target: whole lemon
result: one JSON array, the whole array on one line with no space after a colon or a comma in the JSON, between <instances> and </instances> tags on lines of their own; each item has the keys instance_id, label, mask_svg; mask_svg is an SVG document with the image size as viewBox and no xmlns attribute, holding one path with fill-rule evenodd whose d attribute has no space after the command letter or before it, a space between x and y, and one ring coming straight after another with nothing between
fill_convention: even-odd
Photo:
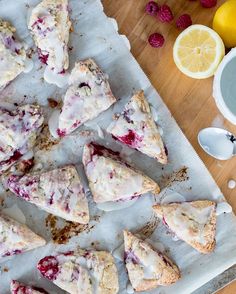
<instances>
[{"instance_id":1,"label":"whole lemon","mask_svg":"<svg viewBox=\"0 0 236 294\"><path fill-rule=\"evenodd\" d=\"M219 7L215 14L213 21L213 29L220 35L224 42L226 47L236 47L236 0L229 0Z\"/></svg>"}]
</instances>

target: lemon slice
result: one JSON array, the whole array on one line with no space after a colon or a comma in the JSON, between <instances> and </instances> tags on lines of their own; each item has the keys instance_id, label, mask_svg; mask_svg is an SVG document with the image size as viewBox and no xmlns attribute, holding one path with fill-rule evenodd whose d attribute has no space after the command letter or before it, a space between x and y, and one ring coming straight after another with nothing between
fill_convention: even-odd
<instances>
[{"instance_id":1,"label":"lemon slice","mask_svg":"<svg viewBox=\"0 0 236 294\"><path fill-rule=\"evenodd\" d=\"M220 62L225 54L225 49L223 41L217 33L208 27L203 25L192 25L182 32L177 38L174 45L173 51L173 55L175 63L181 72L190 77L198 79L203 79L212 76L215 72Z\"/></svg>"}]
</instances>

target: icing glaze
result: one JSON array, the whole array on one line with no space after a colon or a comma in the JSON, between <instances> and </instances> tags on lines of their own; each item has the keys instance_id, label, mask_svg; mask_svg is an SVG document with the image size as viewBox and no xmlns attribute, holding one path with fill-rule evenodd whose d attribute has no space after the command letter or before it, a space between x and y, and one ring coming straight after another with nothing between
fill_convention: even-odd
<instances>
[{"instance_id":1,"label":"icing glaze","mask_svg":"<svg viewBox=\"0 0 236 294\"><path fill-rule=\"evenodd\" d=\"M69 78L69 87L65 95L62 110L59 118L58 131L58 135L62 137L72 132L87 121L91 120L110 107L116 100L112 93L106 76L100 69L92 59L88 59L88 60L77 62Z\"/></svg>"},{"instance_id":2,"label":"icing glaze","mask_svg":"<svg viewBox=\"0 0 236 294\"><path fill-rule=\"evenodd\" d=\"M29 174L22 177L13 175L8 178L8 188L19 197L36 205L46 211L70 221L82 223L88 223L89 219L88 203L78 174L74 166L65 166L48 172Z\"/></svg>"},{"instance_id":3,"label":"icing glaze","mask_svg":"<svg viewBox=\"0 0 236 294\"><path fill-rule=\"evenodd\" d=\"M149 105L142 90L134 95L131 99L125 106L124 110L116 121L111 123L107 130L116 139L132 148L136 149L145 154L151 157L157 158L161 163L166 163L166 154L165 150L160 134L159 130L155 122Z\"/></svg>"},{"instance_id":4,"label":"icing glaze","mask_svg":"<svg viewBox=\"0 0 236 294\"><path fill-rule=\"evenodd\" d=\"M44 119L39 106L31 105L26 105L17 108L11 111L0 107L0 173L4 172L25 154L32 149L35 143L37 135L43 123Z\"/></svg>"},{"instance_id":5,"label":"icing glaze","mask_svg":"<svg viewBox=\"0 0 236 294\"><path fill-rule=\"evenodd\" d=\"M42 0L36 7L32 9L31 15L29 21L28 27L32 35L39 52L39 59L48 66L50 70L53 70L56 74L64 72L69 66L68 49L69 34L71 23L69 19L68 8L68 0L59 0L55 1L51 0ZM50 82L53 82L53 78L46 74L46 76Z\"/></svg>"},{"instance_id":6,"label":"icing glaze","mask_svg":"<svg viewBox=\"0 0 236 294\"><path fill-rule=\"evenodd\" d=\"M65 87L68 83L69 75L69 73L58 73L48 67L47 66L44 72L44 78L46 82L50 84L54 84L61 88Z\"/></svg>"},{"instance_id":7,"label":"icing glaze","mask_svg":"<svg viewBox=\"0 0 236 294\"><path fill-rule=\"evenodd\" d=\"M9 217L4 215L0 215L0 257L10 256L12 255L19 254L26 251L45 245L45 240L35 234L30 230L26 226L19 223Z\"/></svg>"},{"instance_id":8,"label":"icing glaze","mask_svg":"<svg viewBox=\"0 0 236 294\"><path fill-rule=\"evenodd\" d=\"M40 260L38 264L38 268L42 275L55 283L56 285L70 293L103 294L106 289L110 289L109 293L114 294L118 293L118 282L117 271L112 257L108 252L102 251L88 251L78 249L80 250L56 254L52 256L47 256ZM103 278L108 274L112 274L111 281ZM113 284L106 284L111 282ZM105 271L109 270L109 272Z\"/></svg>"},{"instance_id":9,"label":"icing glaze","mask_svg":"<svg viewBox=\"0 0 236 294\"><path fill-rule=\"evenodd\" d=\"M138 197L142 194L150 191L155 190L155 186L158 187L156 183L149 178L144 176L143 174L132 169L125 163L120 160L119 156L116 152L94 143L84 146L83 163L85 167L85 171L89 181L90 188L96 203L102 203L110 201L122 201L131 200ZM129 179L129 183L127 186L127 179Z\"/></svg>"},{"instance_id":10,"label":"icing glaze","mask_svg":"<svg viewBox=\"0 0 236 294\"><path fill-rule=\"evenodd\" d=\"M199 209L194 208L189 202L185 202L180 204L182 205L176 209L172 214L171 218L166 217L167 222L170 226L175 228L175 231L178 231L178 237L187 241L191 242L194 240L204 245L207 241L204 234L204 230L205 224L209 222L211 215L212 211L216 208L214 205ZM197 223L198 230L193 232L189 235L190 225L192 226ZM189 221L186 221L186 216Z\"/></svg>"}]
</instances>

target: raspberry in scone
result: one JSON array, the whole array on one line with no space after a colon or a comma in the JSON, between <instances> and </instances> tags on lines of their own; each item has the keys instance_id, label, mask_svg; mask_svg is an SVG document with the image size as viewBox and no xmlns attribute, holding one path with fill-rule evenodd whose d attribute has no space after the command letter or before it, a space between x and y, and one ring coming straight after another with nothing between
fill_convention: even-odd
<instances>
[{"instance_id":1,"label":"raspberry in scone","mask_svg":"<svg viewBox=\"0 0 236 294\"><path fill-rule=\"evenodd\" d=\"M25 154L33 148L35 144L37 136L40 130L44 120L40 106L32 105L25 105L19 107L12 111L5 109L0 107L0 175L16 162Z\"/></svg>"},{"instance_id":2,"label":"raspberry in scone","mask_svg":"<svg viewBox=\"0 0 236 294\"><path fill-rule=\"evenodd\" d=\"M19 197L22 199L27 201L50 213L70 221L86 224L89 222L89 215L88 204L80 178L74 166L70 165L64 167L58 168L50 171L33 173L22 176L13 175L9 177L7 184L9 189Z\"/></svg>"},{"instance_id":3,"label":"raspberry in scone","mask_svg":"<svg viewBox=\"0 0 236 294\"><path fill-rule=\"evenodd\" d=\"M123 162L119 156L120 154L95 143L91 143L86 145L85 145L83 153L83 162L91 191L95 202L98 203L102 203L110 201L127 201L140 196L143 194L148 192L159 193L160 189L157 183L150 178L130 167L127 163Z\"/></svg>"},{"instance_id":4,"label":"raspberry in scone","mask_svg":"<svg viewBox=\"0 0 236 294\"><path fill-rule=\"evenodd\" d=\"M197 250L202 253L209 253L213 251L216 243L215 239L216 231L216 203L208 200L200 200L196 201L177 203L164 204L160 205L158 204L153 206L153 208L158 217L162 219L164 224L178 237Z\"/></svg>"},{"instance_id":5,"label":"raspberry in scone","mask_svg":"<svg viewBox=\"0 0 236 294\"><path fill-rule=\"evenodd\" d=\"M15 280L12 280L10 286L11 294L47 294L49 293L40 288L36 287L28 286Z\"/></svg>"},{"instance_id":6,"label":"raspberry in scone","mask_svg":"<svg viewBox=\"0 0 236 294\"><path fill-rule=\"evenodd\" d=\"M117 270L112 255L105 251L92 251L77 249L78 250L61 253L56 253L50 256L45 257L39 261L37 266L43 277L47 278L60 288L72 294L80 293L93 294L114 294L118 293L119 288Z\"/></svg>"},{"instance_id":7,"label":"raspberry in scone","mask_svg":"<svg viewBox=\"0 0 236 294\"><path fill-rule=\"evenodd\" d=\"M155 288L159 286L166 286L175 283L180 277L180 272L177 266L166 256L162 253L154 249L146 242L133 235L133 234L127 231L124 231L124 245L125 249L124 258L130 282L135 291L147 291Z\"/></svg>"},{"instance_id":8,"label":"raspberry in scone","mask_svg":"<svg viewBox=\"0 0 236 294\"><path fill-rule=\"evenodd\" d=\"M132 148L136 149L152 158L156 158L160 163L165 164L167 163L167 153L157 126L153 118L148 102L145 97L143 90L136 93L126 105L124 110L120 116L117 121L111 123L107 130L110 133L117 139L124 144L125 144Z\"/></svg>"},{"instance_id":9,"label":"raspberry in scone","mask_svg":"<svg viewBox=\"0 0 236 294\"><path fill-rule=\"evenodd\" d=\"M26 53L23 44L16 40L14 34L17 30L8 22L0 19L0 90L4 88L7 84L18 76L21 72L25 71L26 67Z\"/></svg>"},{"instance_id":10,"label":"raspberry in scone","mask_svg":"<svg viewBox=\"0 0 236 294\"><path fill-rule=\"evenodd\" d=\"M8 256L16 255L36 248L42 246L46 244L45 240L33 232L25 225L19 223L6 215L0 214L0 258Z\"/></svg>"},{"instance_id":11,"label":"raspberry in scone","mask_svg":"<svg viewBox=\"0 0 236 294\"><path fill-rule=\"evenodd\" d=\"M57 133L60 137L66 136L72 132L87 121L96 118L101 113L109 108L116 100L112 93L106 76L92 59L88 59L76 63L74 68L71 73L69 80L69 87L65 95L62 110L59 117L59 123Z\"/></svg>"}]
</instances>

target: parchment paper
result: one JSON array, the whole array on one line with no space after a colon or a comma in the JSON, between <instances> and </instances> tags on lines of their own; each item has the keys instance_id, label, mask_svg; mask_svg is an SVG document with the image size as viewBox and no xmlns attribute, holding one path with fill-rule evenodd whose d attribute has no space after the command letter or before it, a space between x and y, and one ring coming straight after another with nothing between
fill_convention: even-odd
<instances>
[{"instance_id":1,"label":"parchment paper","mask_svg":"<svg viewBox=\"0 0 236 294\"><path fill-rule=\"evenodd\" d=\"M157 181L163 189L161 195L155 200L152 195L145 195L136 201L134 205L123 210L106 213L97 209L86 187L92 221L86 230L71 239L68 244L59 246L51 242L45 247L13 257L0 263L1 270L0 279L0 294L8 294L10 281L12 278L43 287L51 293L64 293L51 283L40 277L36 267L37 261L55 249L66 249L79 245L85 248L94 248L112 251L123 242L122 229L126 228L134 232L139 232L157 247L163 251L177 263L182 273L182 278L176 284L165 288L161 287L149 293L190 293L232 265L236 263L236 219L232 213L222 214L217 218L216 250L212 254L202 255L182 241L175 241L162 225L158 223L152 212L151 205L156 201L160 201L173 190L182 194L186 200L212 199L218 202L223 201L224 197L204 165L177 125L167 108L131 54L124 39L117 32L114 27L114 22L107 18L99 0L70 0L71 16L73 23L74 31L70 37L70 69L76 60L90 57L94 58L104 71L108 74L112 90L118 101L114 106L94 120L64 139L60 143L52 142L45 128L35 152L36 166L33 168L45 170L68 163L75 163L87 187L81 163L81 153L83 144L92 139L110 146L116 150L120 150L122 155L135 166ZM164 167L155 161L135 151L123 147L108 136L104 131L111 121L113 113L120 112L134 91L143 88L152 106L154 116L158 116L158 123L164 132L163 137L169 152L169 164ZM42 79L44 69L38 61L36 54L33 54L34 68L32 72L21 75L0 94L0 103L6 102L22 104L29 102L36 102L45 107L45 115L49 116L53 110L49 108L47 98L52 98L60 102L66 89L60 89L46 83ZM15 26L20 39L33 46L26 24L29 9L40 1L32 0L0 0L0 17L11 21ZM49 215L34 206L18 199L10 193L2 191L2 195L5 199L2 211L16 203L17 208L14 214L16 218L19 213L19 209L24 213L27 225L34 231L51 241L50 227L46 227L45 218ZM127 275L122 262L116 259L119 270L120 284L120 293L126 293ZM57 226L64 226L66 222L58 221ZM187 176L185 171L182 167L187 167Z\"/></svg>"}]
</instances>

